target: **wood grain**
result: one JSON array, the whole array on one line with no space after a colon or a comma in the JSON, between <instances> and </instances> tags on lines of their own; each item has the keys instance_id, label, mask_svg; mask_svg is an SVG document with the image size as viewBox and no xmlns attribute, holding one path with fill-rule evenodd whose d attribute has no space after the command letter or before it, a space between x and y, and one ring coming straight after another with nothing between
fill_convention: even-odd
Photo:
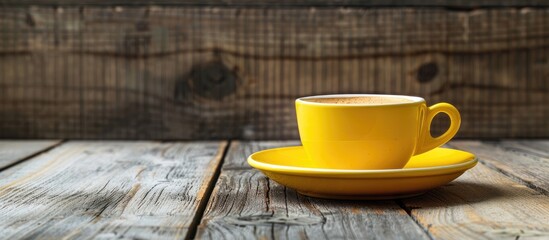
<instances>
[{"instance_id":1,"label":"wood grain","mask_svg":"<svg viewBox=\"0 0 549 240\"><path fill-rule=\"evenodd\" d=\"M47 150L60 143L60 140L0 140L0 171L27 158L39 153Z\"/></svg>"},{"instance_id":2,"label":"wood grain","mask_svg":"<svg viewBox=\"0 0 549 240\"><path fill-rule=\"evenodd\" d=\"M172 239L185 237L201 201L207 201L206 190L221 159L221 155L227 143L220 142L165 143L151 142L79 142L66 143L48 152L0 173L0 237L10 239L26 239L33 238L56 239L113 238L134 239Z\"/></svg>"},{"instance_id":3,"label":"wood grain","mask_svg":"<svg viewBox=\"0 0 549 240\"><path fill-rule=\"evenodd\" d=\"M256 170L230 167L223 169L220 177L215 187L201 223L198 228L197 239L204 239L430 239L394 201L379 201L375 202L361 201L334 201L311 198L300 195L294 191L267 179L263 174ZM238 162L244 162L247 156L253 151L266 148L292 145L296 142L239 142L230 149L225 162L233 166L242 166Z\"/></svg>"},{"instance_id":4,"label":"wood grain","mask_svg":"<svg viewBox=\"0 0 549 240\"><path fill-rule=\"evenodd\" d=\"M544 140L503 140L501 141L455 141L451 142L450 146L472 152L477 155L482 163L504 174L520 181L531 187L544 193L549 195L549 150L548 141Z\"/></svg>"},{"instance_id":5,"label":"wood grain","mask_svg":"<svg viewBox=\"0 0 549 240\"><path fill-rule=\"evenodd\" d=\"M199 139L296 139L298 135L294 109L294 99L301 96L334 93L382 93L414 95L426 98L429 104L444 101L456 105L462 114L463 122L458 137L549 137L549 86L546 80L549 75L549 20L549 8L495 8L455 11L442 8L310 8L166 7L159 6L125 7L36 7L0 7L0 137L30 138ZM442 123L436 123L433 128L439 132L445 128Z\"/></svg>"},{"instance_id":6,"label":"wood grain","mask_svg":"<svg viewBox=\"0 0 549 240\"><path fill-rule=\"evenodd\" d=\"M233 0L229 1L217 0L111 0L107 1L103 0L43 0L39 1L33 0L1 0L0 4L8 6L48 5L61 6L97 5L108 6L113 6L128 5L132 6L149 5L203 6L219 6L258 7L404 7L408 6L425 7L454 7L459 9L479 7L522 7L529 6L536 7L549 6L548 1L538 0L420 0L371 0L367 1L355 0L302 0L298 1L286 0L263 0L259 1L247 0Z\"/></svg>"},{"instance_id":7,"label":"wood grain","mask_svg":"<svg viewBox=\"0 0 549 240\"><path fill-rule=\"evenodd\" d=\"M549 205L548 196L540 193L512 180L506 176L491 169L479 163L476 167L467 172L454 182L432 191L420 197L402 200L402 204L418 222L436 239L549 239Z\"/></svg>"},{"instance_id":8,"label":"wood grain","mask_svg":"<svg viewBox=\"0 0 549 240\"><path fill-rule=\"evenodd\" d=\"M223 170L227 170L252 169L252 167L246 161L249 155L258 151L275 148L281 147L294 146L298 146L302 145L300 141L296 140L288 140L284 141L245 141L243 142L239 141L235 141L231 142L231 143L222 167Z\"/></svg>"}]
</instances>

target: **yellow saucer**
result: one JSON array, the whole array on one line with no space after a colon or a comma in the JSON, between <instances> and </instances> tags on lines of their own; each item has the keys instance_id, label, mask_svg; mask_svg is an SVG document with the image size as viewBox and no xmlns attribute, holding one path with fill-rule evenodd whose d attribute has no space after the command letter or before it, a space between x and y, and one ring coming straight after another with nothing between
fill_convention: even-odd
<instances>
[{"instance_id":1,"label":"yellow saucer","mask_svg":"<svg viewBox=\"0 0 549 240\"><path fill-rule=\"evenodd\" d=\"M302 146L271 149L257 152L249 156L248 163L253 167L261 171L269 178L283 185L296 190L301 194L314 197L337 199L389 199L409 197L419 195L431 189L448 183L461 175L467 170L475 166L478 160L473 154L457 150L442 148L437 148L422 154L413 156L406 166L402 169L364 170L348 170L315 168L307 167L310 162Z\"/></svg>"}]
</instances>

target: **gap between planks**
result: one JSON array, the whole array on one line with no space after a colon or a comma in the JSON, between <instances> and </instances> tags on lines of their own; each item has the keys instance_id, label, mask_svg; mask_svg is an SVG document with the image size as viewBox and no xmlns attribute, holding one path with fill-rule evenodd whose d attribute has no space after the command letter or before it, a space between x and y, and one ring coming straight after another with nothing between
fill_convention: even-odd
<instances>
[{"instance_id":1,"label":"gap between planks","mask_svg":"<svg viewBox=\"0 0 549 240\"><path fill-rule=\"evenodd\" d=\"M221 169L223 165L229 148L231 144L231 140L226 140L223 147L222 145L223 150L221 152L221 158L218 164L210 182L207 187L204 195L200 202L195 215L189 227L189 229L185 238L186 240L195 239L196 234L198 226L199 226L207 206L210 200L213 190L217 183L221 172Z\"/></svg>"},{"instance_id":2,"label":"gap between planks","mask_svg":"<svg viewBox=\"0 0 549 240\"><path fill-rule=\"evenodd\" d=\"M33 158L39 155L47 152L63 144L67 140L51 140L51 142L44 140L40 141L20 140L14 140L13 142L8 140L2 140L2 142L9 144L15 144L17 149L11 151L12 156L8 153L4 160L0 155L0 172L6 170L10 168ZM23 150L19 148L27 148ZM20 150L22 152L16 152ZM5 149L9 152L10 150Z\"/></svg>"}]
</instances>

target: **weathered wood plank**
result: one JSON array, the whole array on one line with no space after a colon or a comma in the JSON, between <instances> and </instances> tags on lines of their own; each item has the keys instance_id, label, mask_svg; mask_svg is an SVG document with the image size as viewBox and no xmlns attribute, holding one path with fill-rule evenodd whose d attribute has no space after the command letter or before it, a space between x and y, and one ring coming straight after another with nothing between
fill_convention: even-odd
<instances>
[{"instance_id":1,"label":"weathered wood plank","mask_svg":"<svg viewBox=\"0 0 549 240\"><path fill-rule=\"evenodd\" d=\"M188 6L221 6L262 7L404 7L408 6L421 7L454 7L462 9L465 8L488 7L522 7L529 6L536 7L549 6L549 2L542 0L420 0L371 0L367 1L359 0L302 0L298 1L286 0L263 0L259 1L249 0L233 0L229 1L219 0L108 0L39 0L2 0L0 3L7 6L36 5L72 6L79 5L103 5L107 6L130 5L165 5Z\"/></svg>"},{"instance_id":2,"label":"weathered wood plank","mask_svg":"<svg viewBox=\"0 0 549 240\"><path fill-rule=\"evenodd\" d=\"M32 156L36 154L49 149L60 143L60 140L0 140L0 171L27 158Z\"/></svg>"},{"instance_id":3,"label":"weathered wood plank","mask_svg":"<svg viewBox=\"0 0 549 240\"><path fill-rule=\"evenodd\" d=\"M226 143L214 142L165 143L151 142L79 142L66 143L48 152L0 173L0 237L10 239L39 238L58 239L81 239L85 238L164 239L184 238L196 214L199 203L208 199L203 199L222 156Z\"/></svg>"},{"instance_id":4,"label":"weathered wood plank","mask_svg":"<svg viewBox=\"0 0 549 240\"><path fill-rule=\"evenodd\" d=\"M275 148L284 146L300 146L301 142L297 140L287 140L285 141L249 141L243 142L239 141L235 141L231 143L222 167L223 170L253 169L247 162L247 157L253 153L261 150Z\"/></svg>"},{"instance_id":5,"label":"weathered wood plank","mask_svg":"<svg viewBox=\"0 0 549 240\"><path fill-rule=\"evenodd\" d=\"M491 9L480 9L472 11L450 11L442 9L405 8L387 9L330 9L289 9L181 7L149 7L64 7L57 8L45 7L28 7L0 8L0 21L4 43L0 45L0 54L51 53L93 54L108 57L162 57L171 55L207 53L208 60L217 57L229 58L234 57L253 58L257 60L326 60L345 60L369 57L423 55L443 68L443 57L448 54L476 54L549 47L546 38L549 34L549 27L544 24L548 18L548 8L527 8L520 10L513 8Z\"/></svg>"},{"instance_id":6,"label":"weathered wood plank","mask_svg":"<svg viewBox=\"0 0 549 240\"><path fill-rule=\"evenodd\" d=\"M64 7L0 8L0 137L167 139L209 139L213 138L270 139L297 139L297 131L293 100L300 96L333 93L386 93L423 96L430 103L445 101L456 105L462 111L463 123L458 137L549 137L549 86L545 77L549 75L549 14L549 8L502 8L455 11L439 8L351 8L243 8L173 7ZM437 123L434 128L439 131L444 127Z\"/></svg>"},{"instance_id":7,"label":"weathered wood plank","mask_svg":"<svg viewBox=\"0 0 549 240\"><path fill-rule=\"evenodd\" d=\"M403 205L419 223L436 239L549 239L549 200L548 196L535 191L479 163L476 167L467 172L453 183L434 190L420 197L402 200Z\"/></svg>"},{"instance_id":8,"label":"weathered wood plank","mask_svg":"<svg viewBox=\"0 0 549 240\"><path fill-rule=\"evenodd\" d=\"M268 179L260 171L242 168L228 167L223 169L198 230L197 238L202 239L430 239L394 201L380 201L376 202L360 201L332 201L305 197ZM226 163L232 166L243 166L239 162L244 162L247 156L256 150L265 148L294 145L294 141L286 143L282 142L240 142L230 149Z\"/></svg>"},{"instance_id":9,"label":"weathered wood plank","mask_svg":"<svg viewBox=\"0 0 549 240\"><path fill-rule=\"evenodd\" d=\"M500 141L452 141L449 145L456 148L466 150L475 153L479 158L480 162L507 175L523 182L529 186L545 193L549 195L549 150L548 141L540 140L504 140Z\"/></svg>"}]
</instances>

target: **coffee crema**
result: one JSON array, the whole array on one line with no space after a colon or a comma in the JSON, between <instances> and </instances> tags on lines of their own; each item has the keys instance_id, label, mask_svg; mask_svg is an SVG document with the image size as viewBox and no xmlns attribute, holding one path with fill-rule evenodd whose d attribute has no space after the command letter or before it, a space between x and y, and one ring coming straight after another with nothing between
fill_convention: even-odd
<instances>
[{"instance_id":1,"label":"coffee crema","mask_svg":"<svg viewBox=\"0 0 549 240\"><path fill-rule=\"evenodd\" d=\"M409 103L414 101L404 98L382 97L343 97L339 98L335 97L336 98L322 98L302 99L305 101L318 103L341 104L356 104L375 105L392 104L405 103Z\"/></svg>"}]
</instances>

